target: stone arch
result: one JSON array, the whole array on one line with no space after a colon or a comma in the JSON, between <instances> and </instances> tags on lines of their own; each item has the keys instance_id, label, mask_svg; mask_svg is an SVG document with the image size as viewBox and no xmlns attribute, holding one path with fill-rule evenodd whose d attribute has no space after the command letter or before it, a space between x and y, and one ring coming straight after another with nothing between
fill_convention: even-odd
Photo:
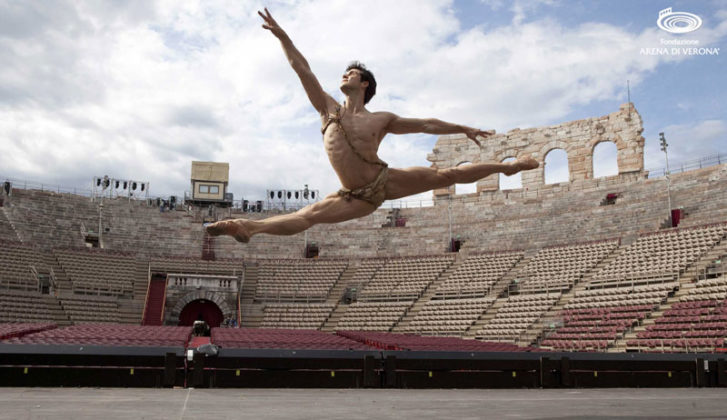
<instances>
[{"instance_id":1,"label":"stone arch","mask_svg":"<svg viewBox=\"0 0 727 420\"><path fill-rule=\"evenodd\" d=\"M568 171L570 177L572 177L573 172L570 167L571 161L570 157L571 157L573 150L573 145L569 142L552 139L541 145L538 151L538 155L540 159L541 166L537 170L537 182L540 184L546 184L545 177L546 166L545 161L547 156L552 150L559 149L564 149L568 157L568 162L569 166Z\"/></svg>"},{"instance_id":2,"label":"stone arch","mask_svg":"<svg viewBox=\"0 0 727 420\"><path fill-rule=\"evenodd\" d=\"M476 180L475 182L466 184L456 184L453 186L455 195L469 194L478 193L478 183ZM460 162L455 166L457 167L468 164L472 164L472 162L464 160Z\"/></svg>"},{"instance_id":3,"label":"stone arch","mask_svg":"<svg viewBox=\"0 0 727 420\"><path fill-rule=\"evenodd\" d=\"M237 318L234 309L227 304L225 300L225 294L206 290L196 290L188 293L178 300L170 312L170 318L178 319L181 312L186 305L196 300L208 300L216 304L220 309L225 317Z\"/></svg>"},{"instance_id":4,"label":"stone arch","mask_svg":"<svg viewBox=\"0 0 727 420\"><path fill-rule=\"evenodd\" d=\"M570 167L570 157L567 148L556 148L558 147L549 149L544 155L543 163L543 184L556 184L564 182L570 182L572 177L572 171ZM558 163L562 163L562 159L565 159L565 174L562 173L562 169L554 169L553 166Z\"/></svg>"},{"instance_id":5,"label":"stone arch","mask_svg":"<svg viewBox=\"0 0 727 420\"><path fill-rule=\"evenodd\" d=\"M590 150L591 166L589 169L589 177L593 179L602 177L618 175L619 171L618 159L619 153L618 146L615 141L607 140L602 140L597 142L596 142ZM597 156L600 163L597 164Z\"/></svg>"},{"instance_id":6,"label":"stone arch","mask_svg":"<svg viewBox=\"0 0 727 420\"><path fill-rule=\"evenodd\" d=\"M518 173L511 176L504 175L501 172L498 176L498 188L501 190L523 189L522 180L522 173ZM500 163L508 162L516 159L516 156L508 156L501 160L500 159Z\"/></svg>"},{"instance_id":7,"label":"stone arch","mask_svg":"<svg viewBox=\"0 0 727 420\"><path fill-rule=\"evenodd\" d=\"M619 169L619 173L625 167L623 159L624 159L624 153L629 147L626 141L624 141L621 136L615 135L611 138L606 138L601 136L591 139L587 145L590 159L587 159L586 175L587 179L594 179L594 171L593 160L595 149L600 143L609 142L616 144L617 154L617 165Z\"/></svg>"}]
</instances>

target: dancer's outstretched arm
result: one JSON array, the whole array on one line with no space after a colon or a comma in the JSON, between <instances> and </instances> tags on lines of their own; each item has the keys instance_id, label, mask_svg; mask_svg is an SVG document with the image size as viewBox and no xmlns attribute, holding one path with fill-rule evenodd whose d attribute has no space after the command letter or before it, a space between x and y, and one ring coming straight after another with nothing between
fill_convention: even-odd
<instances>
[{"instance_id":1,"label":"dancer's outstretched arm","mask_svg":"<svg viewBox=\"0 0 727 420\"><path fill-rule=\"evenodd\" d=\"M456 134L463 133L480 147L481 145L477 137L487 138L495 134L495 130L483 130L447 122L432 118L425 119L407 118L400 117L391 113L387 113L389 121L386 127L386 132L394 134L425 133L430 134Z\"/></svg>"},{"instance_id":2,"label":"dancer's outstretched arm","mask_svg":"<svg viewBox=\"0 0 727 420\"><path fill-rule=\"evenodd\" d=\"M311 103L318 112L323 115L327 114L329 109L336 105L335 100L323 90L319 82L313 73L306 59L294 45L292 41L287 34L273 18L266 7L264 13L257 11L264 21L263 28L271 31L280 41L286 56L290 64L299 77Z\"/></svg>"}]
</instances>

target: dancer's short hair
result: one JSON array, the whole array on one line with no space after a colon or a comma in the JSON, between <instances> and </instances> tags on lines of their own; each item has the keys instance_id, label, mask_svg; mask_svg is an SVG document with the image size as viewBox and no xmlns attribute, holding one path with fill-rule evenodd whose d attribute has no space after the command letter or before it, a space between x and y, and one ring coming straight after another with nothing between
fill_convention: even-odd
<instances>
[{"instance_id":1,"label":"dancer's short hair","mask_svg":"<svg viewBox=\"0 0 727 420\"><path fill-rule=\"evenodd\" d=\"M372 72L368 70L364 64L358 61L353 61L347 66L346 71L353 69L358 69L361 73L361 80L369 83L365 92L364 99L364 104L368 103L373 96L375 96L377 83Z\"/></svg>"}]
</instances>

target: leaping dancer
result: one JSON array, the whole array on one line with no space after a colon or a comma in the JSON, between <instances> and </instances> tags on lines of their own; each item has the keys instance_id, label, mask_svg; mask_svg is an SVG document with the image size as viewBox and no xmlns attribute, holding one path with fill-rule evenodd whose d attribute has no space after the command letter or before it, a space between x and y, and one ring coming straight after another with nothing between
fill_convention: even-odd
<instances>
[{"instance_id":1,"label":"leaping dancer","mask_svg":"<svg viewBox=\"0 0 727 420\"><path fill-rule=\"evenodd\" d=\"M378 147L386 134L424 133L441 135L463 133L480 147L478 137L485 139L493 135L493 130L485 131L436 119L404 118L389 112L370 112L364 107L376 92L376 82L372 73L361 63L353 62L347 67L339 86L346 99L341 105L323 90L307 61L266 8L264 13L258 12L264 21L262 27L278 38L292 68L296 72L311 103L321 116L324 146L331 164L343 187L336 193L330 194L324 199L290 214L276 216L260 220L234 219L209 224L205 228L210 235L228 235L240 242L248 242L252 236L261 233L276 235L294 235L320 223L337 223L369 215L386 200L394 200L435 189L445 188L457 183L471 183L495 173L513 174L539 167L538 162L529 156L507 163L478 163L443 169L416 167L401 169L391 168L377 156Z\"/></svg>"}]
</instances>

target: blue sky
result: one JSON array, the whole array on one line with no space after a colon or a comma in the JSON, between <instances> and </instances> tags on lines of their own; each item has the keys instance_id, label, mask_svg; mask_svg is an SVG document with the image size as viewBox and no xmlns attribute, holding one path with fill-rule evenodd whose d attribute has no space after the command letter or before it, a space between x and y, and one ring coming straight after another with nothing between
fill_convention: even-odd
<instances>
[{"instance_id":1,"label":"blue sky","mask_svg":"<svg viewBox=\"0 0 727 420\"><path fill-rule=\"evenodd\" d=\"M152 195L180 195L188 189L191 160L230 161L230 190L237 198L260 199L267 189L300 189L304 182L326 194L339 186L322 148L318 119L274 37L260 28L260 1L61 1L0 1L0 146L0 176L88 188L93 175L150 181ZM631 81L631 97L644 121L647 169L663 167L663 155L659 150L657 133L664 131L670 143L670 159L675 163L727 150L725 47L727 35L727 1L692 1L440 0L412 1L285 0L266 3L310 63L325 89L340 100L337 83L347 61L361 59L376 73L380 91L368 106L371 111L386 110L413 117L433 117L501 132L609 114L626 101L626 79ZM379 152L394 167L430 165L425 159L437 138L429 135L387 136ZM640 49L658 47L661 39L696 39L702 47L721 48L718 56L641 56ZM658 11L668 7L702 17L702 28L687 34L674 35L657 28ZM565 166L548 165L564 174Z\"/></svg>"}]
</instances>

